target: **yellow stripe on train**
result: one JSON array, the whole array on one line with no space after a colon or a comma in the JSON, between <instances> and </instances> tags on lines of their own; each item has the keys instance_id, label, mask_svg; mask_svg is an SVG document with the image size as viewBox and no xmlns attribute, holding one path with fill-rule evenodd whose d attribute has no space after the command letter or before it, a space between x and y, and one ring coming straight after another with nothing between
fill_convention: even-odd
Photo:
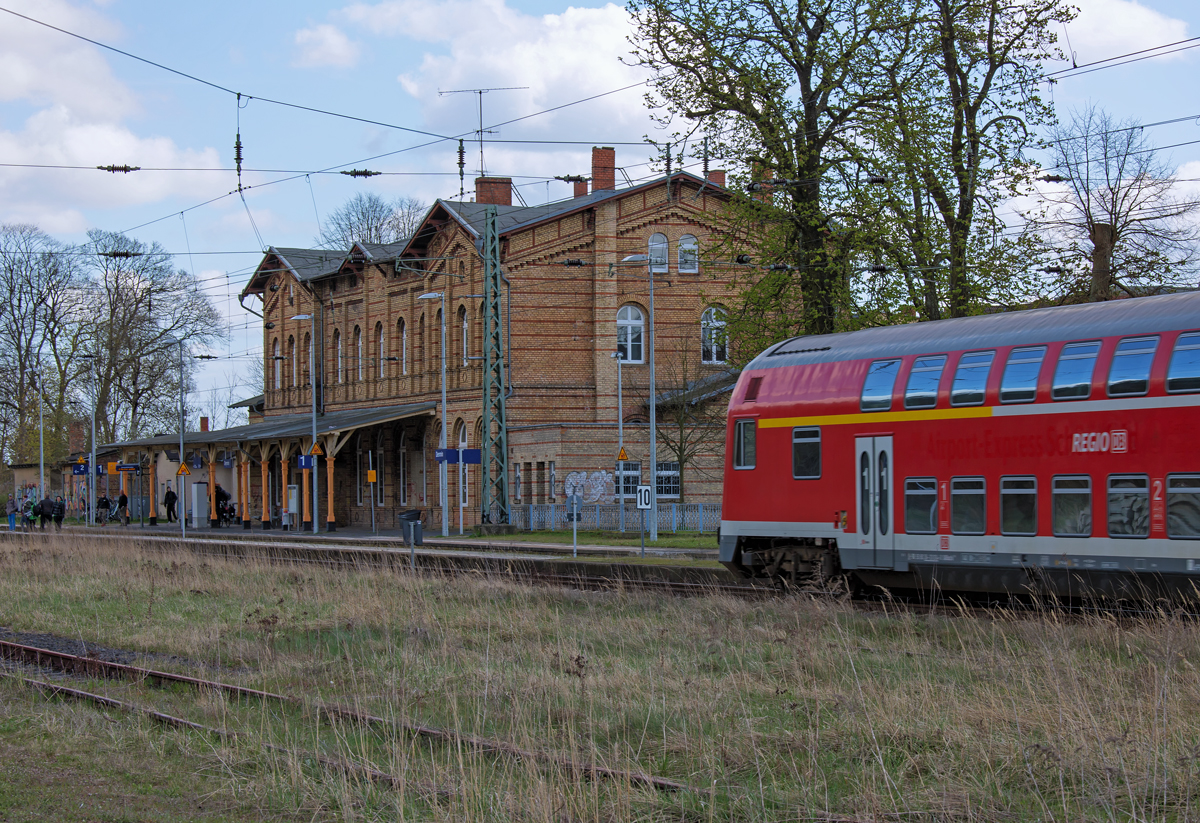
<instances>
[{"instance_id":1,"label":"yellow stripe on train","mask_svg":"<svg viewBox=\"0 0 1200 823\"><path fill-rule=\"evenodd\" d=\"M898 422L965 419L992 417L993 408L989 406L977 406L973 407L866 413L760 419L758 423L758 428L770 428L849 424L877 424Z\"/></svg>"}]
</instances>

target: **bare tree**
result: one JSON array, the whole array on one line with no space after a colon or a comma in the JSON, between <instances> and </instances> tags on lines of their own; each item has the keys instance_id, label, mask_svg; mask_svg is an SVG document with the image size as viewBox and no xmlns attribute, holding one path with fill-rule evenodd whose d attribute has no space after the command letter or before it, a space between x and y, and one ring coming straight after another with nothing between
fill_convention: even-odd
<instances>
[{"instance_id":1,"label":"bare tree","mask_svg":"<svg viewBox=\"0 0 1200 823\"><path fill-rule=\"evenodd\" d=\"M1200 202L1180 199L1176 194L1174 171L1148 141L1140 124L1134 120L1118 121L1099 108L1092 106L1075 113L1070 123L1055 130L1052 136L1055 166L1047 180L1062 184L1044 195L1045 205L1029 217L1030 229L1038 233L1060 261L1067 300L1108 301L1120 292L1131 296L1152 293L1164 287L1191 285L1196 271L1198 230L1195 218Z\"/></svg>"},{"instance_id":2,"label":"bare tree","mask_svg":"<svg viewBox=\"0 0 1200 823\"><path fill-rule=\"evenodd\" d=\"M320 247L345 249L354 242L377 243L394 243L410 237L417 227L426 210L425 204L415 198L401 197L389 202L375 193L359 193L328 215L316 241Z\"/></svg>"},{"instance_id":3,"label":"bare tree","mask_svg":"<svg viewBox=\"0 0 1200 823\"><path fill-rule=\"evenodd\" d=\"M678 464L680 503L685 500L691 473L710 479L719 477L722 470L725 438L725 415L729 393L737 379L733 370L714 369L701 363L700 354L680 340L673 345L661 345L656 355L658 403L656 422L659 461ZM644 391L640 398L648 411L648 399ZM652 467L651 476L657 478L656 467Z\"/></svg>"},{"instance_id":4,"label":"bare tree","mask_svg":"<svg viewBox=\"0 0 1200 823\"><path fill-rule=\"evenodd\" d=\"M157 243L148 245L119 234L95 230L90 233L93 267L90 278L93 294L90 311L82 320L88 351L96 356L93 366L98 434L104 442L137 438L158 427L172 427L177 418L180 386L177 339L185 342L185 382L190 384L196 355L220 338L223 326L219 313L190 273L173 267L171 257Z\"/></svg>"}]
</instances>

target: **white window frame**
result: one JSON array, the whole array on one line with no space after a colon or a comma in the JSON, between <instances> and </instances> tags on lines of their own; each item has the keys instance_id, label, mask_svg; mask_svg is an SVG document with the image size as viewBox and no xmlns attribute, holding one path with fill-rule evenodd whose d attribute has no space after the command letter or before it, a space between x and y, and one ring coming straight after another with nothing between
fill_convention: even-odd
<instances>
[{"instance_id":1,"label":"white window frame","mask_svg":"<svg viewBox=\"0 0 1200 823\"><path fill-rule=\"evenodd\" d=\"M617 332L617 350L623 352L623 364L640 364L645 362L645 315L638 306L631 304L625 304L618 309L616 322ZM636 332L636 343L632 342L631 338ZM638 353L636 358L631 356L634 350Z\"/></svg>"},{"instance_id":2,"label":"white window frame","mask_svg":"<svg viewBox=\"0 0 1200 823\"><path fill-rule=\"evenodd\" d=\"M378 342L379 372L378 376L381 380L386 377L386 340L383 327L381 322L377 322L376 327Z\"/></svg>"},{"instance_id":3,"label":"white window frame","mask_svg":"<svg viewBox=\"0 0 1200 823\"><path fill-rule=\"evenodd\" d=\"M278 338L275 338L273 345L273 354L272 358L274 367L273 371L274 377L274 389L280 389L282 381L282 364L280 358L280 343Z\"/></svg>"},{"instance_id":4,"label":"white window frame","mask_svg":"<svg viewBox=\"0 0 1200 823\"><path fill-rule=\"evenodd\" d=\"M655 273L667 273L669 269L669 240L665 234L657 232L652 234L648 242L648 259L650 270Z\"/></svg>"},{"instance_id":5,"label":"white window frame","mask_svg":"<svg viewBox=\"0 0 1200 823\"><path fill-rule=\"evenodd\" d=\"M660 499L678 499L681 495L680 464L675 461L658 461L656 469L656 497ZM664 482L664 478L674 478L673 484L675 489L674 493L663 491L668 487Z\"/></svg>"},{"instance_id":6,"label":"white window frame","mask_svg":"<svg viewBox=\"0 0 1200 823\"><path fill-rule=\"evenodd\" d=\"M405 375L408 373L407 364L407 325L404 318L399 318L398 323L399 331L400 355L401 375Z\"/></svg>"},{"instance_id":7,"label":"white window frame","mask_svg":"<svg viewBox=\"0 0 1200 823\"><path fill-rule=\"evenodd\" d=\"M727 336L725 332L727 324L727 313L721 307L710 307L703 312L701 320L701 363L717 365L726 363L728 354L727 347ZM715 339L717 334L721 335L719 344Z\"/></svg>"},{"instance_id":8,"label":"white window frame","mask_svg":"<svg viewBox=\"0 0 1200 823\"><path fill-rule=\"evenodd\" d=\"M618 467L616 481L617 500L636 499L636 487L640 484L641 476L641 463L637 461L618 461ZM628 482L632 478L632 483Z\"/></svg>"},{"instance_id":9,"label":"white window frame","mask_svg":"<svg viewBox=\"0 0 1200 823\"><path fill-rule=\"evenodd\" d=\"M757 454L756 441L757 420L753 418L742 418L734 421L734 445L732 465L735 470L753 470L756 466L756 458ZM751 442L754 454L748 461L746 453L746 443Z\"/></svg>"},{"instance_id":10,"label":"white window frame","mask_svg":"<svg viewBox=\"0 0 1200 823\"><path fill-rule=\"evenodd\" d=\"M685 234L680 239L677 249L678 269L679 273L698 274L700 269L699 264L699 250L697 238L690 234Z\"/></svg>"},{"instance_id":11,"label":"white window frame","mask_svg":"<svg viewBox=\"0 0 1200 823\"><path fill-rule=\"evenodd\" d=\"M296 344L294 335L290 335L288 342L289 352L288 356L290 361L292 377L292 387L299 386L298 365L298 360L296 356Z\"/></svg>"},{"instance_id":12,"label":"white window frame","mask_svg":"<svg viewBox=\"0 0 1200 823\"><path fill-rule=\"evenodd\" d=\"M465 307L460 307L461 319L461 360L463 368L468 365L469 345L469 322L468 313Z\"/></svg>"},{"instance_id":13,"label":"white window frame","mask_svg":"<svg viewBox=\"0 0 1200 823\"><path fill-rule=\"evenodd\" d=\"M340 384L344 383L344 349L342 337L339 329L334 329L334 346L336 351L337 381Z\"/></svg>"},{"instance_id":14,"label":"white window frame","mask_svg":"<svg viewBox=\"0 0 1200 823\"><path fill-rule=\"evenodd\" d=\"M355 326L355 340L357 363L357 382L363 381L363 345L362 341L363 337L361 326Z\"/></svg>"}]
</instances>

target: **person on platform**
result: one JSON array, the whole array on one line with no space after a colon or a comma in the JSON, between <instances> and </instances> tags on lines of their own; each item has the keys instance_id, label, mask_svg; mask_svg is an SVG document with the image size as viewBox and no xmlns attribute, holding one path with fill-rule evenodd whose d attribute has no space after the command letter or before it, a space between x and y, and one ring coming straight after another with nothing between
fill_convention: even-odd
<instances>
[{"instance_id":1,"label":"person on platform","mask_svg":"<svg viewBox=\"0 0 1200 823\"><path fill-rule=\"evenodd\" d=\"M166 513L168 523L175 522L177 518L176 511L177 496L173 488L168 487L163 499L163 503Z\"/></svg>"},{"instance_id":2,"label":"person on platform","mask_svg":"<svg viewBox=\"0 0 1200 823\"><path fill-rule=\"evenodd\" d=\"M56 531L61 531L62 527L62 523L66 513L66 504L62 496L58 495L55 500L52 507L52 516L55 526Z\"/></svg>"},{"instance_id":3,"label":"person on platform","mask_svg":"<svg viewBox=\"0 0 1200 823\"><path fill-rule=\"evenodd\" d=\"M40 519L39 529L44 531L47 524L51 521L54 507L54 503L47 492L43 500L39 503L36 512Z\"/></svg>"},{"instance_id":4,"label":"person on platform","mask_svg":"<svg viewBox=\"0 0 1200 823\"><path fill-rule=\"evenodd\" d=\"M108 521L111 504L105 493L101 493L96 504L97 524L101 525L106 525Z\"/></svg>"},{"instance_id":5,"label":"person on platform","mask_svg":"<svg viewBox=\"0 0 1200 823\"><path fill-rule=\"evenodd\" d=\"M129 522L128 503L128 497L123 489L118 497L117 516L122 525L128 526Z\"/></svg>"},{"instance_id":6,"label":"person on platform","mask_svg":"<svg viewBox=\"0 0 1200 823\"><path fill-rule=\"evenodd\" d=\"M19 511L19 507L15 499L13 494L9 494L6 506L6 513L8 518L9 532L13 534L16 530L16 519Z\"/></svg>"}]
</instances>

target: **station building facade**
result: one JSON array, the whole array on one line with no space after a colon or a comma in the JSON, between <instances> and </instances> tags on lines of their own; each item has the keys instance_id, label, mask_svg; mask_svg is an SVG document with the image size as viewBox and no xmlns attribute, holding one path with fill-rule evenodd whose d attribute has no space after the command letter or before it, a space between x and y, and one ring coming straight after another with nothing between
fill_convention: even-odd
<instances>
[{"instance_id":1,"label":"station building facade","mask_svg":"<svg viewBox=\"0 0 1200 823\"><path fill-rule=\"evenodd\" d=\"M225 475L245 523L277 525L298 502L300 528L318 525L393 528L400 512L421 509L428 529L440 526L439 479L434 452L441 434L442 361L445 357L447 446L477 450L482 439L484 264L482 246L485 209L495 206L500 243L510 505L560 503L576 492L589 504L629 500L637 483L657 482L661 502L719 502L723 428L693 439L682 467L660 437L656 471L649 466L648 367L650 267L653 271L657 401L725 403L724 387L733 385L722 327L732 268L705 259L718 236L727 197L721 171L706 179L684 172L617 189L614 149L593 148L591 184L576 182L575 198L540 206L513 206L511 178L477 178L475 202L436 201L411 239L394 244L355 243L346 251L270 247L242 294L262 299L265 387L255 402L255 423L233 429L185 434L185 456L201 467L197 481L214 484ZM447 467L451 526L480 522L480 466L459 464ZM178 451L178 435L120 444L128 456L136 452L154 468L160 500L169 467L160 464L167 450ZM313 477L296 459L312 450L314 406L319 457L316 512L310 511ZM626 460L617 461L621 428Z\"/></svg>"}]
</instances>

